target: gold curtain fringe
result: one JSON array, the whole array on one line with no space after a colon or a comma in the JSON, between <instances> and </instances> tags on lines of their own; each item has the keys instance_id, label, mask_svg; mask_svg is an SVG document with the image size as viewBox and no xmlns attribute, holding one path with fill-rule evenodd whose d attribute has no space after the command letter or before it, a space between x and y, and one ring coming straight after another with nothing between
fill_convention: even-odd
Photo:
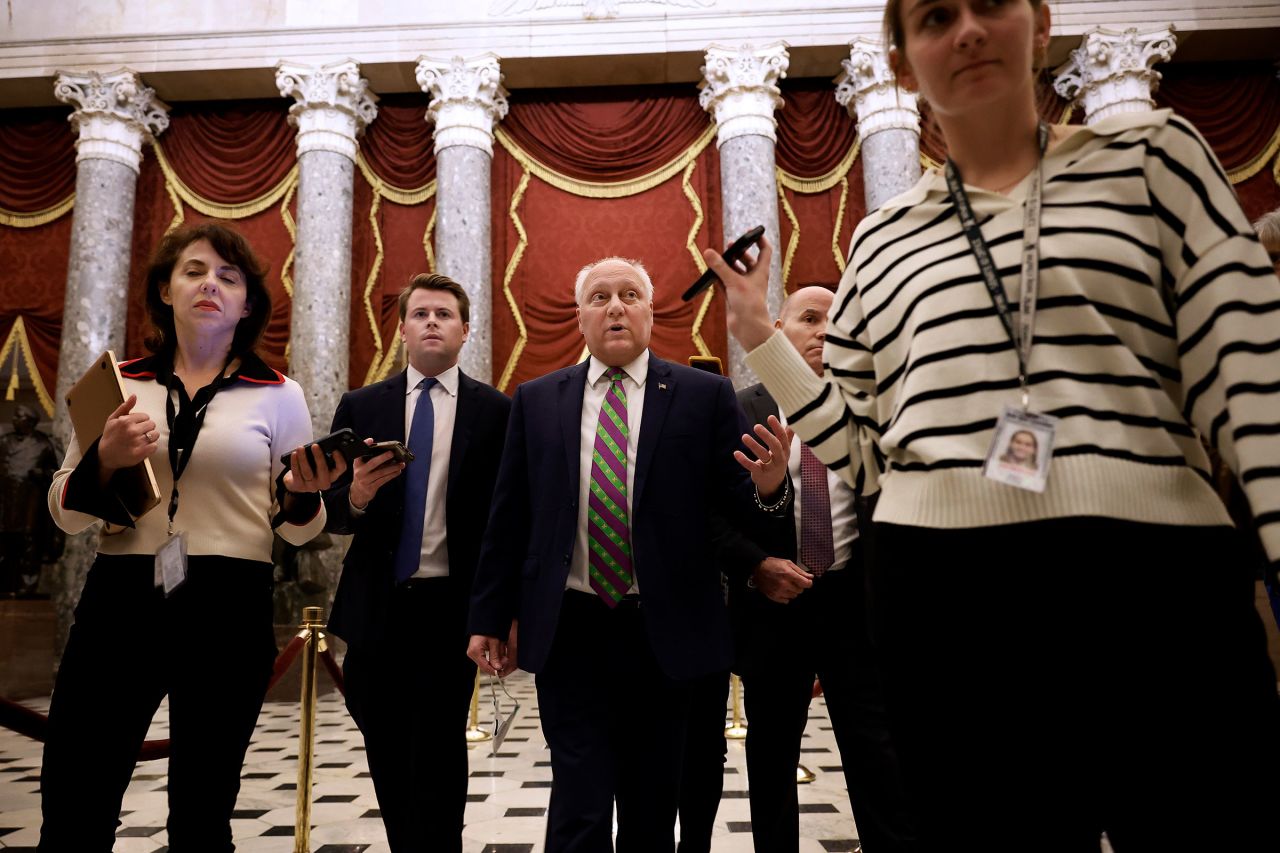
<instances>
[{"instance_id":1,"label":"gold curtain fringe","mask_svg":"<svg viewBox=\"0 0 1280 853\"><path fill-rule=\"evenodd\" d=\"M831 247L838 269L842 275L846 269L845 253L841 251L839 243L842 225L847 208L849 189L847 178L842 178L840 182L841 192L838 209L833 231Z\"/></svg>"},{"instance_id":2,"label":"gold curtain fringe","mask_svg":"<svg viewBox=\"0 0 1280 853\"><path fill-rule=\"evenodd\" d=\"M694 261L695 267L700 274L706 270L706 264L696 246L696 237L705 220L704 213L699 199L691 184L691 178L698 162L693 158L684 169L682 180L682 191L689 201L694 214L694 220L688 233L686 247ZM691 332L691 339L698 353L703 356L712 356L711 350L701 335L701 329L715 291L714 287L708 289L700 304Z\"/></svg>"},{"instance_id":3,"label":"gold curtain fringe","mask_svg":"<svg viewBox=\"0 0 1280 853\"><path fill-rule=\"evenodd\" d=\"M296 181L291 184L281 202L280 208L282 221L291 239L291 248L281 268L281 282L289 298L293 299L293 281L291 275L291 270L295 256L297 235L296 224L289 210L289 206L298 185Z\"/></svg>"},{"instance_id":4,"label":"gold curtain fringe","mask_svg":"<svg viewBox=\"0 0 1280 853\"><path fill-rule=\"evenodd\" d=\"M226 219L241 219L260 213L272 207L286 195L297 180L298 168L296 163L280 182L259 197L235 204L223 204L204 198L189 188L176 173L164 152L161 142L157 139L152 146L166 182L183 202L204 215Z\"/></svg>"},{"instance_id":5,"label":"gold curtain fringe","mask_svg":"<svg viewBox=\"0 0 1280 853\"><path fill-rule=\"evenodd\" d=\"M496 388L500 391L506 392L518 362L526 345L528 336L521 312L512 292L510 286L528 243L527 233L519 217L518 208L528 187L531 173L527 168L522 171L522 175L509 205L509 216L519 236L516 248L506 266L503 282L503 292L516 323L518 331L518 336Z\"/></svg>"},{"instance_id":6,"label":"gold curtain fringe","mask_svg":"<svg viewBox=\"0 0 1280 853\"><path fill-rule=\"evenodd\" d=\"M777 185L777 194L781 208L792 227L791 235L787 242L782 267L782 280L784 295L787 291L787 287L794 258L797 251L800 239L800 224L786 195L784 184L780 180Z\"/></svg>"},{"instance_id":7,"label":"gold curtain fringe","mask_svg":"<svg viewBox=\"0 0 1280 853\"><path fill-rule=\"evenodd\" d=\"M860 153L861 139L859 135L847 153L833 169L824 175L813 178L805 178L795 175L777 167L778 184L795 192L807 194L817 194L831 189L844 180Z\"/></svg>"},{"instance_id":8,"label":"gold curtain fringe","mask_svg":"<svg viewBox=\"0 0 1280 853\"><path fill-rule=\"evenodd\" d=\"M495 138L525 170L552 186L580 197L606 199L615 199L634 195L656 188L678 174L700 155L703 149L715 138L716 128L712 124L689 148L672 160L646 175L618 182L599 182L579 180L559 172L539 162L526 152L501 128L496 129Z\"/></svg>"},{"instance_id":9,"label":"gold curtain fringe","mask_svg":"<svg viewBox=\"0 0 1280 853\"><path fill-rule=\"evenodd\" d=\"M27 213L0 208L0 225L18 228L35 228L52 222L74 209L75 195L73 191L69 196L52 206L39 211Z\"/></svg>"},{"instance_id":10,"label":"gold curtain fringe","mask_svg":"<svg viewBox=\"0 0 1280 853\"><path fill-rule=\"evenodd\" d=\"M10 356L16 346L25 365L34 390L41 406L47 417L53 418L55 409L53 400L44 383L32 355L30 342L25 327L24 318L20 315L15 318L14 324L0 351L0 363L4 363Z\"/></svg>"},{"instance_id":11,"label":"gold curtain fringe","mask_svg":"<svg viewBox=\"0 0 1280 853\"><path fill-rule=\"evenodd\" d=\"M434 179L421 187L415 188L402 188L391 185L376 174L361 152L357 150L356 164L367 181L378 195L391 202L405 206L414 206L424 203L436 193L437 183Z\"/></svg>"},{"instance_id":12,"label":"gold curtain fringe","mask_svg":"<svg viewBox=\"0 0 1280 853\"><path fill-rule=\"evenodd\" d=\"M375 351L362 385L368 385L373 381L382 362L384 350L381 333L372 304L371 297L384 261L384 247L377 218L382 198L380 193L374 192L368 217L376 248L375 256L368 275L362 297L366 316L373 336Z\"/></svg>"},{"instance_id":13,"label":"gold curtain fringe","mask_svg":"<svg viewBox=\"0 0 1280 853\"><path fill-rule=\"evenodd\" d=\"M1228 178L1233 185L1246 181L1263 171L1277 154L1280 150L1280 125L1276 130L1263 151L1242 167L1228 173ZM1280 171L1277 171L1277 179L1280 183ZM1280 170L1280 162L1277 162L1277 170Z\"/></svg>"}]
</instances>

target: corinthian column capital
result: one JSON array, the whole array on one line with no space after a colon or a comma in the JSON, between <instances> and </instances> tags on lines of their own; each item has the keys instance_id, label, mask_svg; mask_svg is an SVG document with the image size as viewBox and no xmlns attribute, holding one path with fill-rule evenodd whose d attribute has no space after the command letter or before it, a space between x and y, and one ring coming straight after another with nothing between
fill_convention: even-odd
<instances>
[{"instance_id":1,"label":"corinthian column capital","mask_svg":"<svg viewBox=\"0 0 1280 853\"><path fill-rule=\"evenodd\" d=\"M104 159L120 163L138 173L140 165L143 141L149 141L166 129L169 123L166 105L155 97L154 90L144 85L137 73L123 68L112 73L58 71L53 92L58 100L76 107L69 120L77 133L77 162L90 159Z\"/></svg>"},{"instance_id":2,"label":"corinthian column capital","mask_svg":"<svg viewBox=\"0 0 1280 853\"><path fill-rule=\"evenodd\" d=\"M367 80L361 77L358 64L350 59L320 66L284 61L277 63L275 74L277 87L282 97L292 97L297 101L290 109L290 123L298 128L298 156L317 150L339 153L354 161L356 156L356 140L365 127L377 117L376 95L369 91Z\"/></svg>"},{"instance_id":3,"label":"corinthian column capital","mask_svg":"<svg viewBox=\"0 0 1280 853\"><path fill-rule=\"evenodd\" d=\"M427 119L435 124L434 136L436 153L451 146L464 146L479 149L492 156L493 128L508 112L507 91L503 88L498 56L487 53L469 60L456 56L449 60L420 57L416 69L416 79L422 90L431 96Z\"/></svg>"},{"instance_id":4,"label":"corinthian column capital","mask_svg":"<svg viewBox=\"0 0 1280 853\"><path fill-rule=\"evenodd\" d=\"M704 80L700 98L701 107L713 114L718 127L716 145L721 146L727 141L741 136L758 135L776 141L774 110L783 103L777 82L785 77L789 64L787 45L783 42L776 42L757 49L749 44L733 47L712 45L707 49L703 68Z\"/></svg>"},{"instance_id":5,"label":"corinthian column capital","mask_svg":"<svg viewBox=\"0 0 1280 853\"><path fill-rule=\"evenodd\" d=\"M1099 27L1085 34L1080 47L1073 51L1067 63L1060 69L1055 81L1055 89L1063 98L1082 100L1088 124L1118 113L1147 111L1154 108L1152 94L1162 76L1152 68L1157 62L1168 61L1177 49L1173 25L1157 30L1140 32L1133 27L1122 32Z\"/></svg>"},{"instance_id":6,"label":"corinthian column capital","mask_svg":"<svg viewBox=\"0 0 1280 853\"><path fill-rule=\"evenodd\" d=\"M880 131L892 129L904 129L918 133L920 119L916 94L900 89L889 65L887 52L880 41L864 37L857 37L850 44L850 57L841 62L844 72L837 80L836 98L857 120L860 135L864 139Z\"/></svg>"}]
</instances>

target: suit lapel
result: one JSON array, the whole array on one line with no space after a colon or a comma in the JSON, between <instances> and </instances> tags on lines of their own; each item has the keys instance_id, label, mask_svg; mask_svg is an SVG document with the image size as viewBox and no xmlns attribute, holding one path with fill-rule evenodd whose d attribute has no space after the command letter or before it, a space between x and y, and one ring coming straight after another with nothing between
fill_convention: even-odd
<instances>
[{"instance_id":1,"label":"suit lapel","mask_svg":"<svg viewBox=\"0 0 1280 853\"><path fill-rule=\"evenodd\" d=\"M563 373L559 383L559 398L558 405L569 486L573 495L578 495L580 469L579 463L581 444L581 417L589 360L588 360Z\"/></svg>"},{"instance_id":2,"label":"suit lapel","mask_svg":"<svg viewBox=\"0 0 1280 853\"><path fill-rule=\"evenodd\" d=\"M641 432L636 456L635 493L632 498L632 512L639 506L648 469L654 457L668 411L676 390L676 383L669 364L650 353L648 377L646 381L645 398L641 423Z\"/></svg>"},{"instance_id":3,"label":"suit lapel","mask_svg":"<svg viewBox=\"0 0 1280 853\"><path fill-rule=\"evenodd\" d=\"M476 382L459 370L459 380L457 401L448 472L448 485L446 495L446 503L453 494L462 467L461 463L465 455L477 416Z\"/></svg>"},{"instance_id":4,"label":"suit lapel","mask_svg":"<svg viewBox=\"0 0 1280 853\"><path fill-rule=\"evenodd\" d=\"M407 391L407 370L399 373L384 385L381 403L379 407L379 416L382 420L378 434L388 436L387 440L405 441L405 410ZM398 476L390 484L397 508L403 506L404 476Z\"/></svg>"}]
</instances>

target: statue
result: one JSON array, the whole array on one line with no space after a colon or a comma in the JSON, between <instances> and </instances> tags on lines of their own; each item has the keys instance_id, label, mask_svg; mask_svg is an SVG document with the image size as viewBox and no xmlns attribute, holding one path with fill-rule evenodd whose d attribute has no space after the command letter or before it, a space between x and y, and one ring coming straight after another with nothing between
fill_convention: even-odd
<instances>
[{"instance_id":1,"label":"statue","mask_svg":"<svg viewBox=\"0 0 1280 853\"><path fill-rule=\"evenodd\" d=\"M58 458L51 438L36 428L40 419L38 412L26 405L18 405L15 410L12 422L14 431L0 435L0 594L30 597L37 594L42 563L56 560L60 554L63 540L53 523L46 506L47 495L54 473L58 467Z\"/></svg>"}]
</instances>

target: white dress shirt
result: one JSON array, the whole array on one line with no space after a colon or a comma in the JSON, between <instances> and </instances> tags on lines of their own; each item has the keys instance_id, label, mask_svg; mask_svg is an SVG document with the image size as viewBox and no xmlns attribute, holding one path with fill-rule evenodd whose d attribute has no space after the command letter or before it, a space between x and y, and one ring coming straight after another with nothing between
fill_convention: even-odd
<instances>
[{"instance_id":1,"label":"white dress shirt","mask_svg":"<svg viewBox=\"0 0 1280 853\"><path fill-rule=\"evenodd\" d=\"M596 594L589 581L587 509L592 470L592 458L599 416L609 384L606 373L611 369L591 355L589 362L580 422L579 485L577 535L566 588ZM625 374L622 382L626 397L628 433L626 456L627 511L631 531L635 530L634 498L635 465L640 432L649 359L647 348L632 362L621 367ZM637 593L639 589L635 577L627 593Z\"/></svg>"},{"instance_id":2,"label":"white dress shirt","mask_svg":"<svg viewBox=\"0 0 1280 853\"><path fill-rule=\"evenodd\" d=\"M446 502L452 439L456 415L459 380L459 367L455 364L436 376L437 382L429 391L434 413L434 426L429 483L426 497L421 554L419 568L412 578L446 577L449 573L449 560L446 530ZM422 393L416 386L426 376L411 365L407 368L408 376L405 415L405 433L407 446L415 410Z\"/></svg>"},{"instance_id":3,"label":"white dress shirt","mask_svg":"<svg viewBox=\"0 0 1280 853\"><path fill-rule=\"evenodd\" d=\"M827 572L844 569L852 554L852 544L859 534L856 522L855 492L834 472L827 467L826 471L833 529L834 559ZM801 465L801 440L797 434L792 439L788 466L794 493L794 516L797 553L796 563L809 571L808 567L800 563L798 554L801 537L802 488ZM786 418L780 412L779 419L786 426Z\"/></svg>"}]
</instances>

